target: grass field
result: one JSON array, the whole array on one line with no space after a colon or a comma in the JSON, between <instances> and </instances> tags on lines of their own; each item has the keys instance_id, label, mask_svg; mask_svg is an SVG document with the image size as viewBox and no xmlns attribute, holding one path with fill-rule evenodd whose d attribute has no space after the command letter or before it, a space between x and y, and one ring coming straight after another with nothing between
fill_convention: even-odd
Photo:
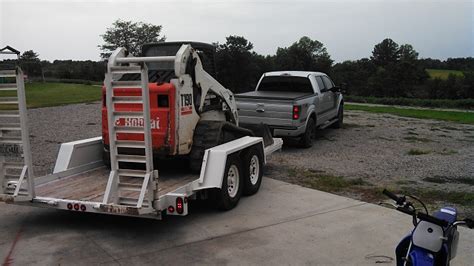
<instances>
[{"instance_id":1,"label":"grass field","mask_svg":"<svg viewBox=\"0 0 474 266\"><path fill-rule=\"evenodd\" d=\"M101 99L101 87L88 85L59 83L31 83L26 85L26 90L27 104L29 108L45 107L87 102L97 101ZM16 96L16 91L6 91L4 92L0 92L0 96ZM9 106L3 106L10 110Z\"/></svg>"},{"instance_id":2,"label":"grass field","mask_svg":"<svg viewBox=\"0 0 474 266\"><path fill-rule=\"evenodd\" d=\"M345 110L357 110L370 112L377 113L386 113L406 117L441 120L467 124L474 124L474 112L451 111L431 110L420 109L402 108L379 106L355 105L349 104L345 104Z\"/></svg>"},{"instance_id":3,"label":"grass field","mask_svg":"<svg viewBox=\"0 0 474 266\"><path fill-rule=\"evenodd\" d=\"M431 78L433 79L435 78L439 78L444 80L448 78L449 74L452 74L458 76L464 76L463 72L462 71L452 70L433 69L426 69L426 70Z\"/></svg>"}]
</instances>

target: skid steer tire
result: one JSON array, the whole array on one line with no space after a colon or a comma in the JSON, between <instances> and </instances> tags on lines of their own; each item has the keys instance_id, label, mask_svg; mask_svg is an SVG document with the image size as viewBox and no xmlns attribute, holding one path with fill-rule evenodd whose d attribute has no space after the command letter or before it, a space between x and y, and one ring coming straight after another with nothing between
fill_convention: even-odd
<instances>
[{"instance_id":1,"label":"skid steer tire","mask_svg":"<svg viewBox=\"0 0 474 266\"><path fill-rule=\"evenodd\" d=\"M189 167L193 173L199 173L201 168L202 162L203 157L206 149L216 146L222 143L222 122L210 121L200 121L197 125L194 132L193 141L193 145L191 151L189 155Z\"/></svg>"},{"instance_id":2,"label":"skid steer tire","mask_svg":"<svg viewBox=\"0 0 474 266\"><path fill-rule=\"evenodd\" d=\"M202 162L204 156L205 150L216 146L239 138L245 136L253 136L253 133L249 130L237 126L231 123L224 121L199 121L195 129L193 139L193 145L189 155L189 166L192 172L196 174L200 173Z\"/></svg>"},{"instance_id":3,"label":"skid steer tire","mask_svg":"<svg viewBox=\"0 0 474 266\"><path fill-rule=\"evenodd\" d=\"M243 175L241 161L239 157L235 155L232 155L227 158L227 160L221 189L215 190L216 207L220 210L226 211L234 208L238 203L241 197L243 190L244 183L243 180Z\"/></svg>"},{"instance_id":4,"label":"skid steer tire","mask_svg":"<svg viewBox=\"0 0 474 266\"><path fill-rule=\"evenodd\" d=\"M243 156L243 173L244 187L243 194L249 196L257 193L261 185L263 174L263 167L264 159L263 155L262 150L254 146L246 151Z\"/></svg>"}]
</instances>

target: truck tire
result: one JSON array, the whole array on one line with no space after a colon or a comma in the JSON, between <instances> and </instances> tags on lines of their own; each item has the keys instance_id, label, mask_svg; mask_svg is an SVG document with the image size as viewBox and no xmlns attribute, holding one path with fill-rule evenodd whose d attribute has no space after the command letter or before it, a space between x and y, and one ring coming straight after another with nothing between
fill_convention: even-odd
<instances>
[{"instance_id":1,"label":"truck tire","mask_svg":"<svg viewBox=\"0 0 474 266\"><path fill-rule=\"evenodd\" d=\"M261 149L258 149L255 145L243 154L243 169L244 189L243 191L244 195L252 195L257 193L261 185L263 174L263 164L264 158Z\"/></svg>"},{"instance_id":2,"label":"truck tire","mask_svg":"<svg viewBox=\"0 0 474 266\"><path fill-rule=\"evenodd\" d=\"M332 128L338 129L343 127L343 122L344 110L343 104L341 104L338 111L337 120L338 118L337 122L336 122L331 125L331 129Z\"/></svg>"},{"instance_id":3,"label":"truck tire","mask_svg":"<svg viewBox=\"0 0 474 266\"><path fill-rule=\"evenodd\" d=\"M240 157L232 155L227 158L227 160L221 189L216 190L216 197L217 208L221 210L229 210L235 207L238 203L241 197L243 189L243 176Z\"/></svg>"},{"instance_id":4,"label":"truck tire","mask_svg":"<svg viewBox=\"0 0 474 266\"><path fill-rule=\"evenodd\" d=\"M301 147L305 148L309 148L312 147L312 143L314 138L316 134L316 127L314 119L312 119L310 118L306 126L306 129L305 133L301 136L300 141L299 143Z\"/></svg>"}]
</instances>

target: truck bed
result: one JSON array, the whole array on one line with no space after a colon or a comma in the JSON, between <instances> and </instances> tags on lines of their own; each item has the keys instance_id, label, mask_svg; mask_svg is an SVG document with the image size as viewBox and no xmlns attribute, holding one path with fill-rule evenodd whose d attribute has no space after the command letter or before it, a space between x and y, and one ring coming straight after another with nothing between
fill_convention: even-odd
<instances>
[{"instance_id":1,"label":"truck bed","mask_svg":"<svg viewBox=\"0 0 474 266\"><path fill-rule=\"evenodd\" d=\"M250 91L252 92L241 93L234 96L237 98L254 99L263 100L261 99L278 100L283 100L292 101L312 96L313 95L312 93L300 92L288 92L268 91Z\"/></svg>"},{"instance_id":2,"label":"truck bed","mask_svg":"<svg viewBox=\"0 0 474 266\"><path fill-rule=\"evenodd\" d=\"M35 186L37 196L42 197L87 201L96 202L102 202L109 176L110 170L105 167L101 167L96 169L76 175L58 179ZM160 172L158 184L160 196L173 191L182 186L183 186L192 181L199 178L199 176L190 174L164 174ZM121 177L122 182L137 184L141 184L143 178L125 178ZM122 196L133 197L137 197L139 192L131 191Z\"/></svg>"}]
</instances>

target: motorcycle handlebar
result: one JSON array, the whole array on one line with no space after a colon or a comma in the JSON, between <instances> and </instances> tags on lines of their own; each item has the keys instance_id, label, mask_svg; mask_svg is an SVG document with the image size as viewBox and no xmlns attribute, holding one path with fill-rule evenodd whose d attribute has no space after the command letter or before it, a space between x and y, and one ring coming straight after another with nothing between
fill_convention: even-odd
<instances>
[{"instance_id":1,"label":"motorcycle handlebar","mask_svg":"<svg viewBox=\"0 0 474 266\"><path fill-rule=\"evenodd\" d=\"M427 214L421 213L417 213L417 217L421 220L423 220L431 223L436 224L443 227L447 227L449 224L448 222L437 218L429 215Z\"/></svg>"},{"instance_id":2,"label":"motorcycle handlebar","mask_svg":"<svg viewBox=\"0 0 474 266\"><path fill-rule=\"evenodd\" d=\"M391 192L385 189L384 189L382 193L395 201L396 201L397 205L404 205L402 204L406 201L405 197L399 197Z\"/></svg>"},{"instance_id":3,"label":"motorcycle handlebar","mask_svg":"<svg viewBox=\"0 0 474 266\"><path fill-rule=\"evenodd\" d=\"M413 216L415 213L416 212L405 207L398 207L395 209L406 214Z\"/></svg>"}]
</instances>

